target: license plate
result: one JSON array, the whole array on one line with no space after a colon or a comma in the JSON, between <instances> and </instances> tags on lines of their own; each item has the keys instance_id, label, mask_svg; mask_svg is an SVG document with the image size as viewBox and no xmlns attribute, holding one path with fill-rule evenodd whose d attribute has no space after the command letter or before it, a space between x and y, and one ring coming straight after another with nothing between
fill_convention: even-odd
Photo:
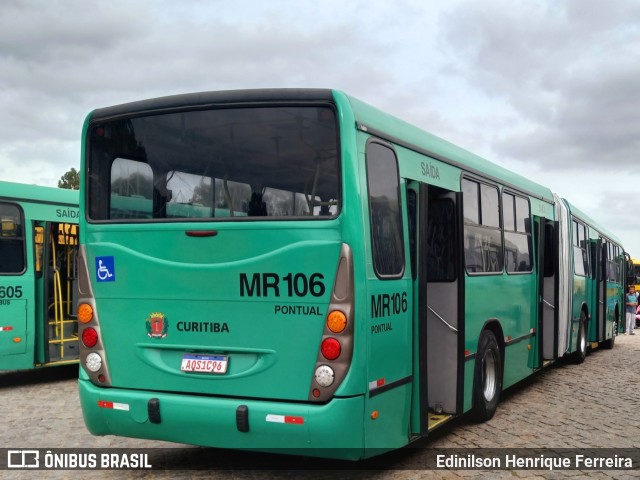
<instances>
[{"instance_id":1,"label":"license plate","mask_svg":"<svg viewBox=\"0 0 640 480\"><path fill-rule=\"evenodd\" d=\"M226 374L228 363L228 357L221 355L201 355L185 354L182 359L181 366L181 371L190 372L196 372L216 374Z\"/></svg>"}]
</instances>

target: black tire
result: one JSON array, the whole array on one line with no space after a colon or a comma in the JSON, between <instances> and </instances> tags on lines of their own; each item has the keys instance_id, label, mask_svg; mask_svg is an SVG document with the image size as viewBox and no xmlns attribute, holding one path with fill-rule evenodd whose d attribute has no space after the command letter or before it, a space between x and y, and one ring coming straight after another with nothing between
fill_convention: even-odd
<instances>
[{"instance_id":1,"label":"black tire","mask_svg":"<svg viewBox=\"0 0 640 480\"><path fill-rule=\"evenodd\" d=\"M495 336L493 332L489 330L484 330L479 338L478 349L474 371L473 404L472 416L481 423L492 418L497 408L502 388L502 363L501 352Z\"/></svg>"},{"instance_id":2,"label":"black tire","mask_svg":"<svg viewBox=\"0 0 640 480\"><path fill-rule=\"evenodd\" d=\"M586 316L583 310L580 315L579 330L578 328L577 344L577 350L572 354L571 358L575 364L579 364L583 363L586 357L587 353L587 345L586 330L585 326L586 322Z\"/></svg>"}]
</instances>

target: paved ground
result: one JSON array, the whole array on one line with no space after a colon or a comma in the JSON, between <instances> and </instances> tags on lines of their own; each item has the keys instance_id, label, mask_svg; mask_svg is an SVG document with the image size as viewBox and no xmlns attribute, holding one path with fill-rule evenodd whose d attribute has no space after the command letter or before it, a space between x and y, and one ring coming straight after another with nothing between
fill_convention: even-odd
<instances>
[{"instance_id":1,"label":"paved ground","mask_svg":"<svg viewBox=\"0 0 640 480\"><path fill-rule=\"evenodd\" d=\"M582 365L562 363L545 370L505 393L494 418L485 424L475 424L463 417L442 428L426 441L422 440L413 446L357 465L358 469L350 469L352 465L328 460L304 459L276 456L275 464L291 470L262 470L275 456L198 448L159 442L113 437L93 437L84 428L76 387L77 366L38 371L0 373L0 448L36 448L171 447L170 461L186 467L205 458L214 458L214 464L224 465L225 469L214 471L102 471L98 472L38 471L38 476L44 478L219 478L293 478L300 476L334 479L338 477L375 478L485 477L487 472L454 470L434 472L422 469L429 448L601 448L624 449L640 447L640 333L635 336L618 336L614 350L595 350ZM640 478L640 471L554 472L546 471L503 470L491 473L490 478L550 478L588 476L595 478ZM0 478L33 478L33 472L0 471ZM247 465L255 466L256 470L243 470ZM342 469L338 472L325 469ZM314 470L298 470L310 467Z\"/></svg>"}]
</instances>

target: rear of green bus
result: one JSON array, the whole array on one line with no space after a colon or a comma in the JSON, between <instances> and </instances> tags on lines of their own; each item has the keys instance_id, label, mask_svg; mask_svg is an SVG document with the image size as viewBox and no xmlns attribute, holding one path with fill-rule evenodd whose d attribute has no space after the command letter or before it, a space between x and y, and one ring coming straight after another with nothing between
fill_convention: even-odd
<instances>
[{"instance_id":1,"label":"rear of green bus","mask_svg":"<svg viewBox=\"0 0 640 480\"><path fill-rule=\"evenodd\" d=\"M357 170L342 144L355 144L354 121L345 97L328 90L263 90L183 95L121 105L91 112L84 125L83 146L79 320L81 344L80 398L86 425L94 435L110 434L219 447L356 458L363 455L364 378L350 366L362 352L355 342L358 327L354 310L354 258L362 257L362 215L356 189Z\"/></svg>"}]
</instances>

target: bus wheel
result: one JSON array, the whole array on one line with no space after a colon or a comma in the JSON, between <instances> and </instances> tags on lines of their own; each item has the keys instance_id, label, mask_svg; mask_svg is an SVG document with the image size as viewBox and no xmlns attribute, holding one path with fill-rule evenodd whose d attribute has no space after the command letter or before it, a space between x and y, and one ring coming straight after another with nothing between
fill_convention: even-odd
<instances>
[{"instance_id":1,"label":"bus wheel","mask_svg":"<svg viewBox=\"0 0 640 480\"><path fill-rule=\"evenodd\" d=\"M574 363L579 364L583 363L586 357L587 351L587 344L585 328L586 316L582 310L580 317L579 327L577 341L577 349L572 355L572 359Z\"/></svg>"},{"instance_id":2,"label":"bus wheel","mask_svg":"<svg viewBox=\"0 0 640 480\"><path fill-rule=\"evenodd\" d=\"M502 387L502 362L500 350L495 336L493 332L489 330L484 330L480 337L478 347L478 353L476 359L474 373L473 404L473 417L478 421L483 422L492 418L497 408Z\"/></svg>"}]
</instances>

